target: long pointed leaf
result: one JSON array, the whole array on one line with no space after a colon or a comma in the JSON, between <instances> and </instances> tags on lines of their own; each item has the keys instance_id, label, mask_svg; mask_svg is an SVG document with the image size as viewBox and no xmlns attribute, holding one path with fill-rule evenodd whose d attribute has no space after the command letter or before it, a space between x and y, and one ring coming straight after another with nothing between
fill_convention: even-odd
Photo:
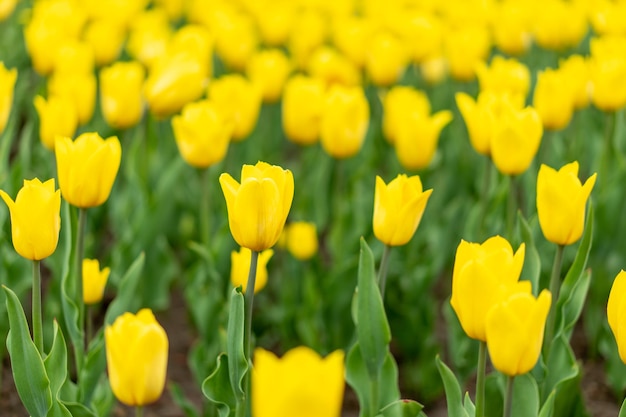
<instances>
[{"instance_id":1,"label":"long pointed leaf","mask_svg":"<svg viewBox=\"0 0 626 417\"><path fill-rule=\"evenodd\" d=\"M112 324L116 317L127 311L134 311L139 307L137 297L137 292L138 284L141 278L141 272L143 269L145 261L145 254L142 252L135 260L121 279L117 295L107 310L105 318L105 322L108 324Z\"/></svg>"},{"instance_id":2,"label":"long pointed leaf","mask_svg":"<svg viewBox=\"0 0 626 417\"><path fill-rule=\"evenodd\" d=\"M229 379L236 399L240 400L244 398L245 394L242 384L244 377L248 370L248 358L245 357L244 350L244 297L241 291L241 287L237 287L232 291L230 308L227 329L227 350L229 370Z\"/></svg>"},{"instance_id":3,"label":"long pointed leaf","mask_svg":"<svg viewBox=\"0 0 626 417\"><path fill-rule=\"evenodd\" d=\"M448 417L470 417L463 405L461 389L457 379L453 372L447 367L447 365L440 360L439 355L436 358L436 364L444 384L448 413Z\"/></svg>"}]
</instances>

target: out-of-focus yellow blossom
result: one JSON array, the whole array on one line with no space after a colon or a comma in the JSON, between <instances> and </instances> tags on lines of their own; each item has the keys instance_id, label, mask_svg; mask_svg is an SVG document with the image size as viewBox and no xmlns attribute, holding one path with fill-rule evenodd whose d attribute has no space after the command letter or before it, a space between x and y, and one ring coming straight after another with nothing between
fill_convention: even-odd
<instances>
[{"instance_id":1,"label":"out-of-focus yellow blossom","mask_svg":"<svg viewBox=\"0 0 626 417\"><path fill-rule=\"evenodd\" d=\"M607 306L607 317L609 325L617 343L619 356L624 363L626 363L626 276L626 271L621 270L615 278L610 291Z\"/></svg>"},{"instance_id":2,"label":"out-of-focus yellow blossom","mask_svg":"<svg viewBox=\"0 0 626 417\"><path fill-rule=\"evenodd\" d=\"M110 272L110 268L106 267L100 270L100 265L98 259L83 259L82 268L83 278L83 298L85 304L94 304L100 302L102 299L104 291Z\"/></svg>"},{"instance_id":3,"label":"out-of-focus yellow blossom","mask_svg":"<svg viewBox=\"0 0 626 417\"><path fill-rule=\"evenodd\" d=\"M530 72L527 66L512 57L508 59L496 54L488 67L484 62L479 62L476 69L476 73L479 81L480 91L492 91L496 93L509 93L512 95L520 95L525 98L527 96L530 86Z\"/></svg>"},{"instance_id":4,"label":"out-of-focus yellow blossom","mask_svg":"<svg viewBox=\"0 0 626 417\"><path fill-rule=\"evenodd\" d=\"M142 308L136 315L127 312L118 317L112 325L107 325L105 329L105 347L109 380L112 391L119 401L129 406L143 406L157 401L160 397L165 385L167 366L169 342L166 332L156 320L151 310Z\"/></svg>"},{"instance_id":5,"label":"out-of-focus yellow blossom","mask_svg":"<svg viewBox=\"0 0 626 417\"><path fill-rule=\"evenodd\" d=\"M480 26L487 27L493 19L493 1L487 0L450 0L443 2L439 2L436 7L443 18L451 27L476 26Z\"/></svg>"},{"instance_id":6,"label":"out-of-focus yellow blossom","mask_svg":"<svg viewBox=\"0 0 626 417\"><path fill-rule=\"evenodd\" d=\"M310 222L299 221L288 224L285 228L283 234L285 237L285 246L291 255L297 259L303 261L310 259L318 252L318 244L317 229L315 224Z\"/></svg>"},{"instance_id":7,"label":"out-of-focus yellow blossom","mask_svg":"<svg viewBox=\"0 0 626 417\"><path fill-rule=\"evenodd\" d=\"M449 70L448 63L446 59L442 56L435 56L437 57L427 59L420 64L420 71L423 77L428 83L432 85L437 84L443 81L448 74Z\"/></svg>"},{"instance_id":8,"label":"out-of-focus yellow blossom","mask_svg":"<svg viewBox=\"0 0 626 417\"><path fill-rule=\"evenodd\" d=\"M188 53L194 55L199 62L204 63L207 67L206 71L209 76L212 74L213 42L211 35L205 27L198 25L194 25L188 24L179 29L172 37L167 48L167 53L173 55L180 53Z\"/></svg>"},{"instance_id":9,"label":"out-of-focus yellow blossom","mask_svg":"<svg viewBox=\"0 0 626 417\"><path fill-rule=\"evenodd\" d=\"M560 130L565 128L570 123L574 110L574 102L573 91L566 78L562 72L558 70L547 69L539 72L533 96L533 106L539 115L545 129L550 130Z\"/></svg>"},{"instance_id":10,"label":"out-of-focus yellow blossom","mask_svg":"<svg viewBox=\"0 0 626 417\"><path fill-rule=\"evenodd\" d=\"M222 112L225 118L233 126L232 141L240 141L248 137L255 127L257 123L262 102L261 92L259 87L251 82L242 75L238 74L226 74L219 78L211 81L208 88L208 96Z\"/></svg>"},{"instance_id":11,"label":"out-of-focus yellow blossom","mask_svg":"<svg viewBox=\"0 0 626 417\"><path fill-rule=\"evenodd\" d=\"M462 81L472 81L475 77L475 70L478 64L485 61L488 56L491 46L489 32L485 26L471 25L448 31L444 38L444 54L448 62L451 76L457 80Z\"/></svg>"},{"instance_id":12,"label":"out-of-focus yellow blossom","mask_svg":"<svg viewBox=\"0 0 626 417\"><path fill-rule=\"evenodd\" d=\"M17 0L1 0L0 3L0 22L5 20L12 15L13 12L17 4Z\"/></svg>"},{"instance_id":13,"label":"out-of-focus yellow blossom","mask_svg":"<svg viewBox=\"0 0 626 417\"><path fill-rule=\"evenodd\" d=\"M220 184L226 200L230 230L233 237L240 246L259 252L272 247L280 237L293 200L294 186L293 176L291 171L259 161L256 165L243 165L240 184L227 173L223 173L219 178Z\"/></svg>"},{"instance_id":14,"label":"out-of-focus yellow blossom","mask_svg":"<svg viewBox=\"0 0 626 417\"><path fill-rule=\"evenodd\" d=\"M489 355L494 367L499 371L510 377L527 373L533 369L539 358L544 336L544 331L552 297L550 292L544 289L536 299L532 294L522 292L513 294L493 307L488 313L486 323L486 338Z\"/></svg>"},{"instance_id":15,"label":"out-of-focus yellow blossom","mask_svg":"<svg viewBox=\"0 0 626 417\"><path fill-rule=\"evenodd\" d=\"M604 111L616 111L626 106L626 84L621 81L626 77L626 59L624 53L626 53L626 37L611 37L607 36L602 38L596 38L591 40L591 57L589 63L589 71L592 87L591 100L595 106Z\"/></svg>"},{"instance_id":16,"label":"out-of-focus yellow blossom","mask_svg":"<svg viewBox=\"0 0 626 417\"><path fill-rule=\"evenodd\" d=\"M290 1L278 1L276 2L269 2L256 10L255 16L257 25L261 38L265 45L277 47L286 44L294 23L296 12L296 6Z\"/></svg>"},{"instance_id":17,"label":"out-of-focus yellow blossom","mask_svg":"<svg viewBox=\"0 0 626 417\"><path fill-rule=\"evenodd\" d=\"M429 100L425 93L410 86L398 86L391 87L382 99L383 111L383 133L386 140L393 145L396 141L397 133L400 127L409 117L409 115L415 113L429 115L431 110Z\"/></svg>"},{"instance_id":18,"label":"out-of-focus yellow blossom","mask_svg":"<svg viewBox=\"0 0 626 417\"><path fill-rule=\"evenodd\" d=\"M537 179L537 209L540 226L545 237L548 241L561 245L568 245L574 243L580 239L584 228L586 204L596 180L595 173L582 184L578 177L579 166L577 160L562 167L557 171L543 163L540 168Z\"/></svg>"},{"instance_id":19,"label":"out-of-focus yellow blossom","mask_svg":"<svg viewBox=\"0 0 626 417\"><path fill-rule=\"evenodd\" d=\"M104 20L97 20L89 22L85 29L84 35L84 39L91 47L94 53L95 65L100 66L107 65L115 61L120 54L125 37L125 29L112 21Z\"/></svg>"},{"instance_id":20,"label":"out-of-focus yellow blossom","mask_svg":"<svg viewBox=\"0 0 626 417\"><path fill-rule=\"evenodd\" d=\"M52 96L63 96L68 98L73 104L77 112L78 124L83 125L87 123L92 118L95 106L97 84L95 75L91 72L87 73L77 73L55 72L48 80L48 93Z\"/></svg>"},{"instance_id":21,"label":"out-of-focus yellow blossom","mask_svg":"<svg viewBox=\"0 0 626 417\"><path fill-rule=\"evenodd\" d=\"M260 348L255 349L253 362L254 366L252 372L252 414L256 417L285 417L289 416L310 417L331 417L340 416L345 384L344 380L345 368L343 351L338 350L333 352L323 359L313 350L303 345L290 350L280 359L271 352Z\"/></svg>"},{"instance_id":22,"label":"out-of-focus yellow blossom","mask_svg":"<svg viewBox=\"0 0 626 417\"><path fill-rule=\"evenodd\" d=\"M616 2L605 0L594 2L592 9L590 11L590 21L596 34L601 35L626 35L626 27L623 22L626 22L626 3L622 2Z\"/></svg>"},{"instance_id":23,"label":"out-of-focus yellow blossom","mask_svg":"<svg viewBox=\"0 0 626 417\"><path fill-rule=\"evenodd\" d=\"M325 102L325 97L326 87L324 81L319 79L300 75L296 75L288 80L286 84L282 101L282 119L283 129L287 138L293 142L302 145L310 145L318 142L320 131L320 124Z\"/></svg>"},{"instance_id":24,"label":"out-of-focus yellow blossom","mask_svg":"<svg viewBox=\"0 0 626 417\"><path fill-rule=\"evenodd\" d=\"M98 133L82 133L74 142L68 137L57 137L55 144L55 151L59 184L64 199L69 203L80 208L87 208L101 205L108 199L120 165L122 151L120 142L117 137L101 138Z\"/></svg>"},{"instance_id":25,"label":"out-of-focus yellow blossom","mask_svg":"<svg viewBox=\"0 0 626 417\"><path fill-rule=\"evenodd\" d=\"M337 20L333 26L332 36L335 45L341 53L354 63L359 68L364 66L368 52L368 46L374 32L374 25L371 20L363 17L355 16L348 16Z\"/></svg>"},{"instance_id":26,"label":"out-of-focus yellow blossom","mask_svg":"<svg viewBox=\"0 0 626 417\"><path fill-rule=\"evenodd\" d=\"M24 27L24 35L25 43L35 71L41 75L47 75L52 72L59 47L68 39L68 35L57 28L48 26L47 22L42 18L34 18Z\"/></svg>"},{"instance_id":27,"label":"out-of-focus yellow blossom","mask_svg":"<svg viewBox=\"0 0 626 417\"><path fill-rule=\"evenodd\" d=\"M530 23L532 14L535 9L525 1L504 1L494 5L494 20L491 27L492 29L493 40L498 49L510 55L520 55L526 52L531 45L532 41L531 28Z\"/></svg>"},{"instance_id":28,"label":"out-of-focus yellow blossom","mask_svg":"<svg viewBox=\"0 0 626 417\"><path fill-rule=\"evenodd\" d=\"M541 13L533 13L532 17L534 41L543 48L551 50L562 50L569 47L575 47L582 41L588 30L588 23L585 11L581 5L576 2L572 2L561 0L548 0L541 2Z\"/></svg>"},{"instance_id":29,"label":"out-of-focus yellow blossom","mask_svg":"<svg viewBox=\"0 0 626 417\"><path fill-rule=\"evenodd\" d=\"M55 74L92 74L95 64L94 52L90 44L84 41L72 40L68 40L60 46L55 57L53 70Z\"/></svg>"},{"instance_id":30,"label":"out-of-focus yellow blossom","mask_svg":"<svg viewBox=\"0 0 626 417\"><path fill-rule=\"evenodd\" d=\"M166 12L170 20L175 22L180 19L183 13L186 1L184 0L154 0L153 2L155 6L163 8Z\"/></svg>"},{"instance_id":31,"label":"out-of-focus yellow blossom","mask_svg":"<svg viewBox=\"0 0 626 417\"><path fill-rule=\"evenodd\" d=\"M535 109L530 106L520 110L511 105L503 107L500 117L495 120L493 135L490 142L491 156L495 166L502 173L508 175L519 175L527 170L539 149L543 133L543 126L539 115Z\"/></svg>"},{"instance_id":32,"label":"out-of-focus yellow blossom","mask_svg":"<svg viewBox=\"0 0 626 417\"><path fill-rule=\"evenodd\" d=\"M143 83L145 76L145 71L142 65L138 61L123 62L119 61L108 67L102 69L100 73L101 105L103 115L107 123L111 126L120 129L124 129L136 125L142 117L144 106L142 94Z\"/></svg>"},{"instance_id":33,"label":"out-of-focus yellow blossom","mask_svg":"<svg viewBox=\"0 0 626 417\"><path fill-rule=\"evenodd\" d=\"M232 11L224 9L216 13L212 28L212 32L215 36L215 43L216 53L229 68L238 71L244 71L248 62L257 49L259 41L254 22L250 16L236 11Z\"/></svg>"},{"instance_id":34,"label":"out-of-focus yellow blossom","mask_svg":"<svg viewBox=\"0 0 626 417\"><path fill-rule=\"evenodd\" d=\"M135 23L141 14L145 12L146 7L148 6L149 0L83 0L83 4L92 20L104 20L113 21L122 27L127 28Z\"/></svg>"},{"instance_id":35,"label":"out-of-focus yellow blossom","mask_svg":"<svg viewBox=\"0 0 626 417\"><path fill-rule=\"evenodd\" d=\"M172 35L167 16L163 9L156 8L148 10L142 13L134 20L129 33L126 49L131 56L146 66L151 67L155 61L156 61L166 53L168 43Z\"/></svg>"},{"instance_id":36,"label":"out-of-focus yellow blossom","mask_svg":"<svg viewBox=\"0 0 626 417\"><path fill-rule=\"evenodd\" d=\"M47 100L41 96L36 96L34 100L34 105L40 118L40 126L39 130L40 140L46 148L53 150L55 145L55 137L62 136L72 137L74 134L78 125L78 113L72 100L65 96L50 96Z\"/></svg>"},{"instance_id":37,"label":"out-of-focus yellow blossom","mask_svg":"<svg viewBox=\"0 0 626 417\"><path fill-rule=\"evenodd\" d=\"M396 154L402 166L408 170L415 170L427 168L434 156L436 151L441 131L452 119L452 112L444 110L431 115L414 112L398 126L395 144L395 148Z\"/></svg>"},{"instance_id":38,"label":"out-of-focus yellow blossom","mask_svg":"<svg viewBox=\"0 0 626 417\"><path fill-rule=\"evenodd\" d=\"M419 175L408 177L404 174L400 174L387 185L380 176L376 176L373 222L374 235L382 242L389 246L400 246L408 243L415 233L420 223L429 198L432 193L432 189L424 191Z\"/></svg>"},{"instance_id":39,"label":"out-of-focus yellow blossom","mask_svg":"<svg viewBox=\"0 0 626 417\"><path fill-rule=\"evenodd\" d=\"M252 82L260 87L262 97L264 102L271 103L279 100L285 83L291 71L291 64L289 58L280 49L270 49L268 50L262 50L256 53L251 57L247 67L247 75Z\"/></svg>"},{"instance_id":40,"label":"out-of-focus yellow blossom","mask_svg":"<svg viewBox=\"0 0 626 417\"><path fill-rule=\"evenodd\" d=\"M333 158L342 159L354 156L362 147L369 124L370 113L367 99L361 87L347 87L339 85L333 85L328 91L320 125L320 139L322 147Z\"/></svg>"},{"instance_id":41,"label":"out-of-focus yellow blossom","mask_svg":"<svg viewBox=\"0 0 626 417\"><path fill-rule=\"evenodd\" d=\"M247 284L251 261L251 250L242 246L239 252L235 251L231 251L231 270L230 279L233 286L235 287L242 286L242 292L245 293L247 288ZM266 285L268 277L267 264L273 255L274 252L271 248L261 251L258 257L254 290L255 294L264 288Z\"/></svg>"},{"instance_id":42,"label":"out-of-focus yellow blossom","mask_svg":"<svg viewBox=\"0 0 626 417\"><path fill-rule=\"evenodd\" d=\"M307 71L312 77L324 80L329 86L335 83L346 85L360 85L361 81L361 75L359 70L354 63L339 53L334 49L328 46L322 46L312 53L307 66Z\"/></svg>"},{"instance_id":43,"label":"out-of-focus yellow blossom","mask_svg":"<svg viewBox=\"0 0 626 417\"><path fill-rule=\"evenodd\" d=\"M172 124L174 135L180 154L187 163L197 168L206 168L222 160L227 152L233 126L227 122L220 109L216 104L208 100L202 100L197 102L188 103L183 107L182 114L172 117Z\"/></svg>"},{"instance_id":44,"label":"out-of-focus yellow blossom","mask_svg":"<svg viewBox=\"0 0 626 417\"><path fill-rule=\"evenodd\" d=\"M7 124L10 115L13 102L15 85L17 78L17 69L14 68L9 70L5 67L4 62L0 61L0 135L2 134Z\"/></svg>"},{"instance_id":45,"label":"out-of-focus yellow blossom","mask_svg":"<svg viewBox=\"0 0 626 417\"><path fill-rule=\"evenodd\" d=\"M471 338L486 342L486 323L488 314L492 307L514 293L523 292L530 294L532 289L530 281L519 281L524 262L525 246L523 242L515 253L507 240L499 236L493 236L481 244L468 242L463 239L457 248L453 270L451 304L466 334Z\"/></svg>"},{"instance_id":46,"label":"out-of-focus yellow blossom","mask_svg":"<svg viewBox=\"0 0 626 417\"><path fill-rule=\"evenodd\" d=\"M305 68L313 51L324 43L328 35L329 29L327 20L320 12L313 9L308 9L298 14L288 41L288 49L293 60L296 66L300 68Z\"/></svg>"},{"instance_id":47,"label":"out-of-focus yellow blossom","mask_svg":"<svg viewBox=\"0 0 626 417\"><path fill-rule=\"evenodd\" d=\"M0 189L0 196L9 208L12 226L12 237L13 245L17 253L26 259L35 260L41 260L51 255L56 249L58 241L61 220L60 215L61 195L59 190L55 190L55 180L51 179L42 183L38 178L31 180L24 180L23 186L17 194L15 201L4 191Z\"/></svg>"},{"instance_id":48,"label":"out-of-focus yellow blossom","mask_svg":"<svg viewBox=\"0 0 626 417\"><path fill-rule=\"evenodd\" d=\"M580 55L571 55L559 63L559 69L565 80L565 84L569 86L572 91L575 109L581 109L587 107L589 103L591 95L592 83L591 85L589 66L587 59Z\"/></svg>"},{"instance_id":49,"label":"out-of-focus yellow blossom","mask_svg":"<svg viewBox=\"0 0 626 417\"><path fill-rule=\"evenodd\" d=\"M402 75L408 62L407 52L401 40L392 34L386 31L378 31L370 41L366 57L365 68L367 75L373 84L379 86L388 86L397 82Z\"/></svg>"},{"instance_id":50,"label":"out-of-focus yellow blossom","mask_svg":"<svg viewBox=\"0 0 626 417\"><path fill-rule=\"evenodd\" d=\"M432 13L417 9L399 10L397 30L404 43L408 50L410 58L413 62L421 63L440 54L442 50L444 28L440 18Z\"/></svg>"}]
</instances>

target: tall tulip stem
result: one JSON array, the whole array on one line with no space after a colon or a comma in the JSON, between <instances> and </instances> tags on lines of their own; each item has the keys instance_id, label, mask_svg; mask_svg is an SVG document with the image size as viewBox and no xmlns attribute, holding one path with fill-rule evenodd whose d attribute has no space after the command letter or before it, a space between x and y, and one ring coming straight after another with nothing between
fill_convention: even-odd
<instances>
[{"instance_id":1,"label":"tall tulip stem","mask_svg":"<svg viewBox=\"0 0 626 417\"><path fill-rule=\"evenodd\" d=\"M33 275L32 298L32 312L33 340L40 354L44 353L43 341L42 318L41 295L41 283L40 260L33 260Z\"/></svg>"},{"instance_id":2,"label":"tall tulip stem","mask_svg":"<svg viewBox=\"0 0 626 417\"><path fill-rule=\"evenodd\" d=\"M546 360L547 359L554 336L556 316L556 308L558 301L560 289L560 277L562 262L564 247L563 245L557 245L557 248L550 280L549 289L552 295L553 302L551 304L546 327L543 350Z\"/></svg>"},{"instance_id":3,"label":"tall tulip stem","mask_svg":"<svg viewBox=\"0 0 626 417\"><path fill-rule=\"evenodd\" d=\"M135 409L135 417L142 417L143 415L143 406L136 406Z\"/></svg>"},{"instance_id":4,"label":"tall tulip stem","mask_svg":"<svg viewBox=\"0 0 626 417\"><path fill-rule=\"evenodd\" d=\"M381 262L378 274L378 280L381 296L384 303L384 299L386 283L388 269L389 253L390 255L391 246L385 244L381 260Z\"/></svg>"},{"instance_id":5,"label":"tall tulip stem","mask_svg":"<svg viewBox=\"0 0 626 417\"><path fill-rule=\"evenodd\" d=\"M514 228L515 220L515 215L517 208L516 187L515 180L515 176L509 176L509 186L507 204L506 225L507 237L509 240L513 239Z\"/></svg>"},{"instance_id":6,"label":"tall tulip stem","mask_svg":"<svg viewBox=\"0 0 626 417\"><path fill-rule=\"evenodd\" d=\"M513 390L514 380L514 376L508 376L507 378L505 395L504 400L504 404L503 417L510 417L512 412Z\"/></svg>"},{"instance_id":7,"label":"tall tulip stem","mask_svg":"<svg viewBox=\"0 0 626 417\"><path fill-rule=\"evenodd\" d=\"M475 399L476 403L475 416L478 417L483 417L484 413L485 395L485 381L486 367L487 349L487 345L485 341L479 341L479 352L477 369L476 390L476 395Z\"/></svg>"},{"instance_id":8,"label":"tall tulip stem","mask_svg":"<svg viewBox=\"0 0 626 417\"><path fill-rule=\"evenodd\" d=\"M487 157L484 157L485 163L482 183L481 188L481 193L479 197L480 201L481 209L481 214L478 233L481 239L485 224L485 220L487 216L487 212L489 204L489 191L491 184L492 169L493 165L491 159Z\"/></svg>"},{"instance_id":9,"label":"tall tulip stem","mask_svg":"<svg viewBox=\"0 0 626 417\"><path fill-rule=\"evenodd\" d=\"M78 325L80 330L84 335L85 329L85 308L83 292L83 268L82 268L84 252L84 240L86 225L87 210L84 208L78 208L78 225L76 235L75 271L76 273L76 288L75 301L79 311L78 320ZM76 370L78 376L82 367L83 355L85 345L83 340L83 343L79 343L75 348Z\"/></svg>"},{"instance_id":10,"label":"tall tulip stem","mask_svg":"<svg viewBox=\"0 0 626 417\"><path fill-rule=\"evenodd\" d=\"M209 169L205 168L200 171L200 183L201 189L200 210L199 217L200 215L201 233L201 242L205 245L205 249L209 250L210 232L210 198L209 191L210 187L209 180Z\"/></svg>"},{"instance_id":11,"label":"tall tulip stem","mask_svg":"<svg viewBox=\"0 0 626 417\"><path fill-rule=\"evenodd\" d=\"M245 311L244 353L246 360L251 363L252 316L255 284L259 252L252 250L251 255L250 267L244 299ZM246 392L246 399L249 399L251 394L250 385L250 371L245 374L244 388ZM250 406L250 401L247 401L247 405Z\"/></svg>"},{"instance_id":12,"label":"tall tulip stem","mask_svg":"<svg viewBox=\"0 0 626 417\"><path fill-rule=\"evenodd\" d=\"M601 163L599 167L599 174L598 176L601 180L602 184L601 191L608 189L603 185L607 183L607 172L611 172L611 157L615 155L614 148L615 150L614 138L617 125L618 111L613 111L611 112L606 112L605 136L604 150L603 148Z\"/></svg>"}]
</instances>

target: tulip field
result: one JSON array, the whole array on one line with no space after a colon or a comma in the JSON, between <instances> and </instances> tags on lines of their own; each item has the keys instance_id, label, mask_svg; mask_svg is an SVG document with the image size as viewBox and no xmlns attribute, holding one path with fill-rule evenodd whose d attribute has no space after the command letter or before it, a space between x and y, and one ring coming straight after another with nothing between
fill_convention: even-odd
<instances>
[{"instance_id":1,"label":"tulip field","mask_svg":"<svg viewBox=\"0 0 626 417\"><path fill-rule=\"evenodd\" d=\"M626 0L0 0L0 416L65 417L169 416L174 417L585 417L626 416L626 176Z\"/></svg>"}]
</instances>

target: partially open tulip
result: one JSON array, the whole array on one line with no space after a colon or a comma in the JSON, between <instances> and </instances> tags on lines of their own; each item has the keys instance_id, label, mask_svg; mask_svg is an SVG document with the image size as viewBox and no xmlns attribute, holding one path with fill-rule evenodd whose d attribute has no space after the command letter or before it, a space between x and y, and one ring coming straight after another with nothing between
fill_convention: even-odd
<instances>
[{"instance_id":1,"label":"partially open tulip","mask_svg":"<svg viewBox=\"0 0 626 417\"><path fill-rule=\"evenodd\" d=\"M34 104L40 119L40 125L39 132L41 141L46 148L53 150L55 146L55 140L57 136L61 136L72 137L77 129L78 121L78 115L73 100L65 96L50 96L47 100L41 96L36 96L34 100Z\"/></svg>"},{"instance_id":2,"label":"partially open tulip","mask_svg":"<svg viewBox=\"0 0 626 417\"><path fill-rule=\"evenodd\" d=\"M203 100L186 104L181 114L172 118L172 124L174 135L180 154L187 163L197 168L206 168L222 160L227 152L232 130L232 126L226 119L217 105L209 100Z\"/></svg>"},{"instance_id":3,"label":"partially open tulip","mask_svg":"<svg viewBox=\"0 0 626 417\"><path fill-rule=\"evenodd\" d=\"M110 268L106 267L100 270L100 265L98 259L84 259L82 264L83 278L83 299L85 304L94 304L100 302L102 299L104 291L110 272Z\"/></svg>"},{"instance_id":4,"label":"partially open tulip","mask_svg":"<svg viewBox=\"0 0 626 417\"><path fill-rule=\"evenodd\" d=\"M117 62L107 68L103 68L100 73L100 86L101 92L100 96L102 112L105 120L110 126L120 129L125 129L134 126L140 121L143 114L144 106L142 94L142 88L145 76L145 71L142 65L138 62L134 61L128 62Z\"/></svg>"},{"instance_id":5,"label":"partially open tulip","mask_svg":"<svg viewBox=\"0 0 626 417\"><path fill-rule=\"evenodd\" d=\"M303 261L311 258L318 252L318 241L316 225L314 223L301 221L297 222L294 222L286 226L284 233L285 235L285 245L290 254L297 259Z\"/></svg>"},{"instance_id":6,"label":"partially open tulip","mask_svg":"<svg viewBox=\"0 0 626 417\"><path fill-rule=\"evenodd\" d=\"M626 364L626 276L626 271L621 270L615 278L610 291L607 306L607 314L608 322L617 343L619 355L622 361Z\"/></svg>"},{"instance_id":7,"label":"partially open tulip","mask_svg":"<svg viewBox=\"0 0 626 417\"><path fill-rule=\"evenodd\" d=\"M229 225L232 236L239 245L255 251L261 251L272 247L280 237L293 200L294 186L293 176L291 171L259 161L256 165L243 165L240 184L227 173L223 173L219 179L225 198L227 206Z\"/></svg>"},{"instance_id":8,"label":"partially open tulip","mask_svg":"<svg viewBox=\"0 0 626 417\"><path fill-rule=\"evenodd\" d=\"M230 277L232 285L236 287L241 286L243 293L246 293L247 285L252 253L250 249L241 247L239 252L235 251L231 251L231 270ZM256 293L263 289L266 285L268 277L267 264L273 255L273 249L268 249L261 252L258 257L254 289L254 293Z\"/></svg>"},{"instance_id":9,"label":"partially open tulip","mask_svg":"<svg viewBox=\"0 0 626 417\"><path fill-rule=\"evenodd\" d=\"M284 131L287 138L293 142L304 146L314 144L319 140L320 126L325 100L326 87L324 83L321 79L313 78L302 75L296 75L288 80L286 84L282 102L282 122Z\"/></svg>"},{"instance_id":10,"label":"partially open tulip","mask_svg":"<svg viewBox=\"0 0 626 417\"><path fill-rule=\"evenodd\" d=\"M515 253L507 240L499 236L495 236L488 239L483 244L473 243L462 240L457 248L453 270L451 304L466 334L471 338L486 342L486 320L490 309L513 293L524 292L531 294L531 283L527 281L519 281L524 261L525 247L523 242Z\"/></svg>"},{"instance_id":11,"label":"partially open tulip","mask_svg":"<svg viewBox=\"0 0 626 417\"><path fill-rule=\"evenodd\" d=\"M401 173L387 185L378 175L376 179L373 221L374 235L382 242L390 246L398 246L406 244L411 239L420 223L422 216L433 189L424 191L419 176L408 177Z\"/></svg>"},{"instance_id":12,"label":"partially open tulip","mask_svg":"<svg viewBox=\"0 0 626 417\"><path fill-rule=\"evenodd\" d=\"M486 339L491 361L496 369L508 376L522 375L532 370L539 359L542 347L547 316L550 309L552 296L548 290L543 290L537 298L526 292L515 293L493 306L488 313L486 323Z\"/></svg>"},{"instance_id":13,"label":"partially open tulip","mask_svg":"<svg viewBox=\"0 0 626 417\"><path fill-rule=\"evenodd\" d=\"M424 92L409 86L398 86L391 87L382 99L383 111L383 133L385 138L389 143L394 144L397 136L397 132L402 124L406 122L410 114L416 113L428 115L431 111L430 101Z\"/></svg>"},{"instance_id":14,"label":"partially open tulip","mask_svg":"<svg viewBox=\"0 0 626 417\"><path fill-rule=\"evenodd\" d=\"M479 81L480 91L492 91L496 93L508 93L512 95L520 95L525 98L528 93L530 85L530 72L527 66L513 58L506 59L499 55L495 55L488 67L484 62L479 62L477 66L476 73Z\"/></svg>"},{"instance_id":15,"label":"partially open tulip","mask_svg":"<svg viewBox=\"0 0 626 417\"><path fill-rule=\"evenodd\" d=\"M399 125L396 137L395 148L396 154L402 166L408 170L416 170L426 168L431 162L435 154L440 136L441 131L452 119L452 112L447 110L443 110L432 115L426 114L413 113Z\"/></svg>"},{"instance_id":16,"label":"partially open tulip","mask_svg":"<svg viewBox=\"0 0 626 417\"><path fill-rule=\"evenodd\" d=\"M17 69L14 68L10 70L7 69L2 61L0 61L0 135L4 131L10 115L13 101L15 83L17 79Z\"/></svg>"},{"instance_id":17,"label":"partially open tulip","mask_svg":"<svg viewBox=\"0 0 626 417\"><path fill-rule=\"evenodd\" d=\"M255 84L259 86L264 102L271 103L278 101L282 93L284 85L291 71L291 64L287 55L279 49L272 49L268 50L263 50L256 53L251 57L247 67L247 74L250 80Z\"/></svg>"},{"instance_id":18,"label":"partially open tulip","mask_svg":"<svg viewBox=\"0 0 626 417\"><path fill-rule=\"evenodd\" d=\"M564 72L550 69L539 72L533 96L533 106L539 115L545 129L550 130L561 130L568 126L572 118L574 110L574 91L568 81Z\"/></svg>"},{"instance_id":19,"label":"partially open tulip","mask_svg":"<svg viewBox=\"0 0 626 417\"><path fill-rule=\"evenodd\" d=\"M558 171L544 164L540 167L537 179L537 209L540 225L545 238L551 242L561 245L568 245L576 242L581 236L584 228L586 204L596 180L595 173L582 184L578 176L579 167L578 162L574 161L561 167Z\"/></svg>"},{"instance_id":20,"label":"partially open tulip","mask_svg":"<svg viewBox=\"0 0 626 417\"><path fill-rule=\"evenodd\" d=\"M259 348L255 349L253 362L254 366L252 372L252 414L256 417L335 417L340 416L345 384L344 380L345 368L343 351L338 350L333 352L324 358L308 347L302 346L290 350L280 359L271 352Z\"/></svg>"},{"instance_id":21,"label":"partially open tulip","mask_svg":"<svg viewBox=\"0 0 626 417\"><path fill-rule=\"evenodd\" d=\"M4 191L0 189L0 195L9 208L12 226L12 237L14 248L22 257L32 260L41 260L51 255L57 247L61 222L60 215L61 195L59 190L55 190L55 182L53 178L42 183L38 178L31 180L24 180L23 186L17 194L15 201Z\"/></svg>"},{"instance_id":22,"label":"partially open tulip","mask_svg":"<svg viewBox=\"0 0 626 417\"><path fill-rule=\"evenodd\" d=\"M110 137L105 140L96 133L83 133L74 141L67 137L57 137L55 148L59 185L64 199L74 206L81 208L87 208L102 205L108 198L121 163L121 145L117 137Z\"/></svg>"},{"instance_id":23,"label":"partially open tulip","mask_svg":"<svg viewBox=\"0 0 626 417\"><path fill-rule=\"evenodd\" d=\"M113 323L105 327L105 345L109 380L113 393L119 401L129 406L143 406L157 401L160 397L164 388L166 377L169 344L167 334L163 328L156 320L151 310L142 308L136 315L128 312L121 315Z\"/></svg>"},{"instance_id":24,"label":"partially open tulip","mask_svg":"<svg viewBox=\"0 0 626 417\"><path fill-rule=\"evenodd\" d=\"M93 73L79 73L55 72L48 80L48 93L52 96L63 96L72 101L76 110L79 125L84 125L92 118L95 106L97 86L96 78Z\"/></svg>"}]
</instances>

